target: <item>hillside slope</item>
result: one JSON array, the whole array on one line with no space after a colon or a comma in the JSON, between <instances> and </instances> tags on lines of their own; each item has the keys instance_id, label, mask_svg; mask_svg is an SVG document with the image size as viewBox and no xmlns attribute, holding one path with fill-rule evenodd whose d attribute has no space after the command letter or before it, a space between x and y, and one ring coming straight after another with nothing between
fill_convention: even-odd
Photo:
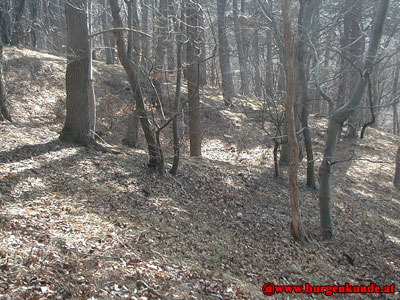
<instances>
[{"instance_id":1,"label":"hillside slope","mask_svg":"<svg viewBox=\"0 0 400 300\"><path fill-rule=\"evenodd\" d=\"M328 285L349 283L354 285L375 283L400 287L400 196L391 184L398 138L369 128L363 141L341 141L337 154L344 162L335 167L333 196L336 239L330 242L320 241L317 191L304 187L304 175L299 176L304 226L312 242L304 246L294 243L288 229L290 219L286 169L280 178L273 177L272 143L255 122L244 114L241 104L226 110L217 89L207 88L202 91L204 142L203 159L196 159L187 157L187 139L182 140L184 154L177 178L154 174L145 168L146 155L144 149L130 149L120 144L127 124L127 116L130 93L121 67L95 62L95 69L99 127L105 142L120 150L122 154L103 153L60 142L57 136L63 124L65 102L64 81L65 59L47 54L6 47L6 83L15 123L0 122L0 299L156 299L165 294L170 299L265 299L262 290L263 283ZM317 167L320 163L326 119L311 119ZM321 294L274 295L273 299L318 299L329 298ZM171 152L170 133L166 129L162 142L169 162ZM337 295L335 299L355 299L378 298L378 295ZM400 299L398 291L396 295L380 295L379 299ZM250 103L253 99L236 99L236 103ZM352 155L349 146L359 159L346 161ZM304 174L305 164L303 160L300 172Z\"/></svg>"}]
</instances>

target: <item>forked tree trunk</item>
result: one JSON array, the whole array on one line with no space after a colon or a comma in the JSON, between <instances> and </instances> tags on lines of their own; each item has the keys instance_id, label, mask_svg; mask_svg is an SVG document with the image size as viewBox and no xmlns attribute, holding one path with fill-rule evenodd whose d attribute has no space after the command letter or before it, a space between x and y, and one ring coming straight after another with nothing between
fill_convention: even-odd
<instances>
[{"instance_id":1,"label":"forked tree trunk","mask_svg":"<svg viewBox=\"0 0 400 300\"><path fill-rule=\"evenodd\" d=\"M303 129L304 142L307 156L307 186L314 188L315 186L314 164L314 160L312 147L311 134L308 124L309 108L310 96L309 98L308 79L306 67L310 65L305 62L308 56L307 50L308 48L306 42L310 33L313 19L317 5L320 0L314 0L308 1L304 0L300 0L300 7L298 21L298 36L295 56L296 88L296 95L297 101L295 102L300 104L300 115L301 125Z\"/></svg>"},{"instance_id":2,"label":"forked tree trunk","mask_svg":"<svg viewBox=\"0 0 400 300\"><path fill-rule=\"evenodd\" d=\"M346 104L335 111L329 120L328 129L325 145L323 160L319 169L320 185L319 193L320 213L321 231L323 238L328 239L332 238L334 234L334 229L332 213L331 186L331 177L333 173L333 165L335 162L335 153L338 133L341 129L343 123L355 109L359 106L368 81L367 77L371 72L380 42L382 35L388 9L389 5L389 0L380 0L375 17L373 27L371 31L369 46L361 70L362 74L353 90L352 96Z\"/></svg>"},{"instance_id":3,"label":"forked tree trunk","mask_svg":"<svg viewBox=\"0 0 400 300\"><path fill-rule=\"evenodd\" d=\"M294 69L293 62L294 64L293 53L293 34L291 26L289 11L289 5L287 0L281 0L282 4L282 12L284 31L285 57L286 85L287 98L286 109L288 140L290 152L289 182L290 200L290 207L292 220L291 223L291 232L295 240L302 242L306 241L307 239L301 220L301 216L299 204L299 194L297 177L298 167L298 146L296 134L294 110L295 94Z\"/></svg>"},{"instance_id":4,"label":"forked tree trunk","mask_svg":"<svg viewBox=\"0 0 400 300\"><path fill-rule=\"evenodd\" d=\"M69 0L65 2L65 7L67 26L67 59L66 82L66 118L63 130L60 135L60 139L85 145L88 145L94 142L94 136L91 132L90 111L90 96L89 92L90 82L90 48L88 35L87 0L83 1L79 0Z\"/></svg>"},{"instance_id":5,"label":"forked tree trunk","mask_svg":"<svg viewBox=\"0 0 400 300\"><path fill-rule=\"evenodd\" d=\"M156 167L159 172L163 172L164 169L161 151L157 145L156 139L149 120L148 117L142 93L139 82L139 73L138 66L133 63L128 57L126 52L126 48L123 36L123 32L118 30L113 32L114 34L117 46L118 54L121 63L124 69L127 74L128 80L131 86L136 105L136 111L141 123L142 127L148 147L149 158L148 167ZM118 0L109 0L109 2L113 18L113 23L114 27L119 28L123 27L122 19L119 13L120 9L118 6Z\"/></svg>"}]
</instances>

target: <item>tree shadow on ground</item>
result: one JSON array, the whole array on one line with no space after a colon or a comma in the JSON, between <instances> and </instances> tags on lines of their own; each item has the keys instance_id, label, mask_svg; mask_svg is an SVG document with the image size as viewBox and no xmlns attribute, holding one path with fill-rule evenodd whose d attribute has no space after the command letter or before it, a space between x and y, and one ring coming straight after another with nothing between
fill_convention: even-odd
<instances>
[{"instance_id":1,"label":"tree shadow on ground","mask_svg":"<svg viewBox=\"0 0 400 300\"><path fill-rule=\"evenodd\" d=\"M40 254L42 259L53 250L66 262L63 266L57 259L47 259L42 265L41 270L57 267L64 272L70 273L67 288L72 295L81 289L73 277L79 277L82 272L91 275L86 279L92 293L97 292L96 287L107 289L107 282L114 281L125 285L124 276L132 276L138 279L137 270L141 268L147 272L141 275L143 280L155 282L164 287L185 284L192 287L200 297L205 297L204 290L196 288L199 281L209 277L207 270L225 270L227 275L213 275L211 281L217 284L216 289L219 294L225 295L226 289L218 285L219 280L226 280L235 286L236 279L254 288L265 281L265 271L273 263L285 273L285 260L279 261L280 255L302 255L302 249L287 241L291 239L288 229L289 219L288 206L282 205L289 197L284 178L274 179L271 174L265 177L265 167L257 166L238 172L238 166L216 160L183 158L180 172L176 178L161 176L151 172L142 165L147 157L137 154L132 156L104 154L80 148L60 159L54 150L54 159L39 158L38 152L48 148L40 145L33 148L30 155L25 154L28 148L16 152L14 162L23 163L19 155L41 159L42 163L35 173L25 170L17 174L18 180L10 188L10 196L24 186L24 193L14 195L12 203L20 203L21 207L34 207L41 214L32 214L33 210L21 215L15 209L10 212L3 210L2 221L4 231L18 231L32 247L42 248L45 253ZM355 271L366 272L366 278L376 276L370 271L385 265L385 270L379 270L386 280L395 280L395 269L387 264L383 255L375 258L367 271L358 259L353 267L343 260L341 251L352 254L371 255L377 248L378 238L368 244L364 238L369 232L375 236L387 226L373 221L368 226L362 223L362 214L353 216L361 200L353 199L346 204L349 209L335 209L340 247L334 244L324 244L323 249L314 248L324 257L327 250L340 263L331 267L340 271L347 270L347 276ZM306 228L317 227L317 213L313 192L301 189L304 196L302 205ZM163 270L168 266L170 274L188 272L197 276L185 278L182 283L171 277L170 281L152 276L153 272L147 265L152 265ZM314 273L324 279L328 274L326 270L317 270L318 261L310 262L299 260L298 265L303 270L315 267ZM399 245L386 240L385 250L400 252ZM102 265L103 272L94 274L90 264L96 261ZM122 261L137 260L133 265L124 266ZM305 279L312 282L316 280L305 271ZM119 257L123 259L109 261L103 257ZM68 152L74 149L62 148L59 152ZM59 276L55 285L62 285L62 280ZM400 231L393 230L391 236L397 236ZM52 222L58 225L49 232ZM383 211L381 215L394 216ZM31 183L28 190L24 183ZM295 279L286 274L287 280ZM102 246L93 247L100 241ZM18 229L16 223L24 225ZM248 278L248 272L254 274ZM46 219L47 223L40 225ZM235 280L229 281L229 276Z\"/></svg>"}]
</instances>

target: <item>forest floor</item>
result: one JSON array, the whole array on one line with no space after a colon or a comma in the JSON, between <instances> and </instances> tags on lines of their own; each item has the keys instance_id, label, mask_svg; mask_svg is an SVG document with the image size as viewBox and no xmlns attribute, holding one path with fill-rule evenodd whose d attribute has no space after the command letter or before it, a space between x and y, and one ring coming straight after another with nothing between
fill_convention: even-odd
<instances>
[{"instance_id":1,"label":"forest floor","mask_svg":"<svg viewBox=\"0 0 400 300\"><path fill-rule=\"evenodd\" d=\"M254 99L235 99L235 107L224 108L218 89L208 87L201 91L203 137L203 158L190 158L187 154L188 142L186 136L182 141L182 157L178 175L174 177L153 173L145 167L146 157L144 138L140 137L140 149L132 149L121 144L127 124L130 96L125 74L120 66L108 66L100 62L94 64L98 105L98 126L106 146L120 150L120 154L98 152L58 141L63 124L65 105L64 77L65 59L47 54L13 48L5 48L6 82L14 123L0 122L0 299L268 299L261 291L267 281L279 285L333 285L337 284L368 285L372 282L381 286L395 284L398 293L389 295L335 295L334 299L400 299L400 193L392 187L395 155L399 138L369 127L363 140L342 140L338 146L338 160L346 161L335 165L333 185L335 240L326 242L319 235L319 209L317 191L304 186L306 162L301 161L299 174L301 205L304 226L310 239L306 246L294 242L289 231L289 198L286 167L282 167L282 177L274 178L271 141L255 120L260 108ZM311 124L316 160L315 173L320 163L326 120L311 116ZM328 299L324 294L281 294L269 298L276 299ZM162 133L162 142L167 161L171 162L171 130ZM247 107L246 115L241 103Z\"/></svg>"}]
</instances>

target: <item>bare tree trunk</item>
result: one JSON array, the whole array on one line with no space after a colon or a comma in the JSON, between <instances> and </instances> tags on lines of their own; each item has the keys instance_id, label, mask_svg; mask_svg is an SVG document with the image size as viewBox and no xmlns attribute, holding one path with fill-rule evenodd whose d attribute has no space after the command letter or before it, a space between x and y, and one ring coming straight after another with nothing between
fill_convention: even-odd
<instances>
[{"instance_id":1,"label":"bare tree trunk","mask_svg":"<svg viewBox=\"0 0 400 300\"><path fill-rule=\"evenodd\" d=\"M293 53L293 33L291 28L291 24L289 12L289 5L287 0L281 0L282 4L282 11L284 31L285 55L286 87L287 94L286 113L288 137L288 141L290 150L289 184L290 196L290 205L292 221L291 222L291 233L296 241L303 242L307 240L307 239L301 220L301 216L299 204L299 195L297 178L298 166L298 146L296 134L294 110L295 94L294 69L293 62L294 64Z\"/></svg>"},{"instance_id":2,"label":"bare tree trunk","mask_svg":"<svg viewBox=\"0 0 400 300\"><path fill-rule=\"evenodd\" d=\"M234 30L236 42L236 46L237 50L240 69L241 88L240 89L241 94L246 95L248 94L248 85L249 87L248 75L247 64L244 49L244 44L242 39L242 35L241 28L238 18L239 20L238 0L233 0L233 14Z\"/></svg>"},{"instance_id":3,"label":"bare tree trunk","mask_svg":"<svg viewBox=\"0 0 400 300\"><path fill-rule=\"evenodd\" d=\"M149 59L150 55L150 51L149 38L145 35L141 35L142 56L141 63L142 61L142 66L145 70L149 69L147 67L147 60ZM141 1L140 0L142 13L141 18L141 30L146 33L148 32L149 28L149 17L148 19L149 12L148 1L142 0Z\"/></svg>"},{"instance_id":4,"label":"bare tree trunk","mask_svg":"<svg viewBox=\"0 0 400 300\"><path fill-rule=\"evenodd\" d=\"M111 32L107 32L103 34L103 43L105 48L106 62L108 64L114 64L114 54L111 48L110 33ZM107 30L109 25L107 12L105 0L100 0L101 12L101 18L102 30Z\"/></svg>"},{"instance_id":5,"label":"bare tree trunk","mask_svg":"<svg viewBox=\"0 0 400 300\"><path fill-rule=\"evenodd\" d=\"M195 2L190 2L186 3L187 18L186 21L188 25L187 28L188 41L187 46L187 61L188 65L187 69L188 77L188 91L189 113L189 127L190 149L190 155L192 156L201 157L201 129L200 114L199 107L200 109L199 88L199 49L198 32L197 28L198 22L199 7L197 1Z\"/></svg>"},{"instance_id":6,"label":"bare tree trunk","mask_svg":"<svg viewBox=\"0 0 400 300\"><path fill-rule=\"evenodd\" d=\"M267 45L266 44L267 49L266 68L265 80L266 90L269 95L273 95L272 94L274 90L273 61L273 52L272 54L273 48L272 50L273 45L273 41L272 34L268 32L267 35L266 41Z\"/></svg>"},{"instance_id":7,"label":"bare tree trunk","mask_svg":"<svg viewBox=\"0 0 400 300\"><path fill-rule=\"evenodd\" d=\"M180 101L181 95L182 68L182 44L184 40L183 30L184 14L183 8L181 14L181 19L179 20L180 26L176 25L178 34L176 35L177 41L177 62L176 85L174 107L173 132L173 143L174 157L172 166L169 171L172 175L176 175L178 169L180 156L179 125L178 114L182 113L181 112L181 105Z\"/></svg>"},{"instance_id":8,"label":"bare tree trunk","mask_svg":"<svg viewBox=\"0 0 400 300\"><path fill-rule=\"evenodd\" d=\"M95 94L94 83L92 63L93 58L92 55L89 55L89 104L90 126L90 133L91 138L95 139L96 125L96 98ZM88 20L88 33L91 34L92 32L91 24L92 4L92 0L88 0L88 6L87 10ZM94 43L93 39L89 39L89 49L90 53L92 53L93 47L93 43Z\"/></svg>"},{"instance_id":9,"label":"bare tree trunk","mask_svg":"<svg viewBox=\"0 0 400 300\"><path fill-rule=\"evenodd\" d=\"M362 63L362 57L364 49L365 38L362 35L360 28L360 21L362 14L362 5L364 1L360 0L346 0L350 2L350 6L351 8L347 15L348 15L350 25L349 32L349 45L346 46L349 47L349 58L357 68L360 68ZM359 110L355 110L348 118L348 126L347 137L352 138L356 138L361 124L360 115L361 115ZM350 87L354 86L356 85L359 72L352 67L353 71L349 72L350 77L348 83Z\"/></svg>"},{"instance_id":10,"label":"bare tree trunk","mask_svg":"<svg viewBox=\"0 0 400 300\"><path fill-rule=\"evenodd\" d=\"M391 98L394 100L397 94L399 82L400 68L400 59L397 58L396 61L396 65L394 77L393 81L392 96ZM395 101L391 100L394 102L393 105L393 134L395 134L395 135L399 134L398 112L397 109L398 105L397 101Z\"/></svg>"},{"instance_id":11,"label":"bare tree trunk","mask_svg":"<svg viewBox=\"0 0 400 300\"><path fill-rule=\"evenodd\" d=\"M89 93L90 81L90 48L88 34L87 0L83 1L79 0L69 0L65 2L65 8L67 24L67 61L68 59L66 74L66 118L64 127L60 135L60 139L85 145L93 144L94 140L93 135L90 131L90 97Z\"/></svg>"},{"instance_id":12,"label":"bare tree trunk","mask_svg":"<svg viewBox=\"0 0 400 300\"><path fill-rule=\"evenodd\" d=\"M24 32L22 18L24 12L25 0L19 0L18 5L16 9L15 22L14 30L11 41L11 45L14 46L19 46L22 42L24 36Z\"/></svg>"},{"instance_id":13,"label":"bare tree trunk","mask_svg":"<svg viewBox=\"0 0 400 300\"><path fill-rule=\"evenodd\" d=\"M349 116L359 105L362 99L363 94L367 85L369 75L375 59L382 35L389 4L389 0L380 0L375 18L373 27L371 31L369 47L361 70L362 74L353 90L352 96L346 104L335 111L329 120L328 130L325 144L324 157L319 169L320 185L319 194L321 230L323 238L328 239L332 238L334 234L334 228L332 214L331 187L331 177L333 173L333 165L335 162L335 153L338 133L341 128L343 123Z\"/></svg>"},{"instance_id":14,"label":"bare tree trunk","mask_svg":"<svg viewBox=\"0 0 400 300\"><path fill-rule=\"evenodd\" d=\"M114 34L117 46L118 53L120 61L126 72L131 86L136 105L136 111L141 123L147 143L149 155L149 161L148 163L149 167L157 167L159 172L163 172L164 169L161 151L157 145L157 142L148 117L139 81L139 75L138 66L134 64L128 57L126 53L126 48L122 31L114 31ZM119 28L123 26L122 20L119 14L118 0L109 0L109 2L113 18L114 27Z\"/></svg>"},{"instance_id":15,"label":"bare tree trunk","mask_svg":"<svg viewBox=\"0 0 400 300\"><path fill-rule=\"evenodd\" d=\"M8 121L12 122L11 116L9 112L8 106L7 95L5 85L3 70L3 42L1 37L2 35L2 25L1 27L3 13L0 8L0 120L3 120L3 118L7 119Z\"/></svg>"},{"instance_id":16,"label":"bare tree trunk","mask_svg":"<svg viewBox=\"0 0 400 300\"><path fill-rule=\"evenodd\" d=\"M169 0L168 2L167 17L167 39L166 43L167 59L167 67L168 73L169 73L173 74L176 66L175 63L175 50L176 52L174 40L175 33L173 29L174 28L175 18L173 18L174 12L174 5L173 0Z\"/></svg>"},{"instance_id":17,"label":"bare tree trunk","mask_svg":"<svg viewBox=\"0 0 400 300\"><path fill-rule=\"evenodd\" d=\"M159 7L157 17L158 18L157 25L157 39L154 57L154 69L155 75L153 79L153 84L156 90L157 96L162 104L163 103L161 78L164 76L163 70L164 70L165 57L166 49L166 43L168 36L168 31L167 33L168 25L167 19L168 17L168 0L159 0Z\"/></svg>"},{"instance_id":18,"label":"bare tree trunk","mask_svg":"<svg viewBox=\"0 0 400 300\"><path fill-rule=\"evenodd\" d=\"M199 82L200 86L203 86L207 84L207 65L205 59L206 61L206 34L205 36L206 31L204 21L204 14L202 10L199 14L199 21L200 41L200 52L201 50L200 57L200 74Z\"/></svg>"},{"instance_id":19,"label":"bare tree trunk","mask_svg":"<svg viewBox=\"0 0 400 300\"><path fill-rule=\"evenodd\" d=\"M129 118L128 124L128 128L125 139L123 141L125 144L129 146L134 148L138 147L138 137L140 118L139 120L138 114L136 110L132 110L134 111L130 113Z\"/></svg>"},{"instance_id":20,"label":"bare tree trunk","mask_svg":"<svg viewBox=\"0 0 400 300\"><path fill-rule=\"evenodd\" d=\"M133 112L130 113L126 137L124 141L128 146L133 147L138 147L138 139L139 125L140 121L136 109L133 109ZM139 56L141 52L141 44L140 46L141 39L139 34L134 32L128 32L128 40L127 55L133 62L137 67L139 64ZM128 8L128 26L133 29L140 30L139 19L138 15L137 0L124 0ZM138 80L141 82L142 73L140 68L138 68L139 71L137 75L139 76ZM134 106L134 102L131 104Z\"/></svg>"},{"instance_id":21,"label":"bare tree trunk","mask_svg":"<svg viewBox=\"0 0 400 300\"><path fill-rule=\"evenodd\" d=\"M399 145L397 152L396 158L395 173L393 182L394 186L398 189L400 188L400 147Z\"/></svg>"},{"instance_id":22,"label":"bare tree trunk","mask_svg":"<svg viewBox=\"0 0 400 300\"><path fill-rule=\"evenodd\" d=\"M308 123L309 105L310 100L309 98L308 79L306 67L310 65L306 63L306 58L308 57L306 41L308 40L312 24L312 20L316 10L317 5L320 0L312 0L310 1L300 0L300 7L298 21L298 36L295 57L296 87L296 96L297 100L296 102L300 104L300 115L301 125L303 129L304 142L307 156L307 186L315 188L314 161L312 146L311 135Z\"/></svg>"},{"instance_id":23,"label":"bare tree trunk","mask_svg":"<svg viewBox=\"0 0 400 300\"><path fill-rule=\"evenodd\" d=\"M260 63L259 42L259 36L258 29L255 29L254 32L252 42L253 57L254 71L254 88L255 96L260 98L261 96L262 98L262 84L260 70Z\"/></svg>"},{"instance_id":24,"label":"bare tree trunk","mask_svg":"<svg viewBox=\"0 0 400 300\"><path fill-rule=\"evenodd\" d=\"M229 43L227 38L225 17L226 11L226 0L217 0L217 12L218 26L219 56L220 70L221 68L222 85L224 101L225 105L228 106L232 105L232 98L234 94L234 89L231 68L229 54Z\"/></svg>"}]
</instances>

